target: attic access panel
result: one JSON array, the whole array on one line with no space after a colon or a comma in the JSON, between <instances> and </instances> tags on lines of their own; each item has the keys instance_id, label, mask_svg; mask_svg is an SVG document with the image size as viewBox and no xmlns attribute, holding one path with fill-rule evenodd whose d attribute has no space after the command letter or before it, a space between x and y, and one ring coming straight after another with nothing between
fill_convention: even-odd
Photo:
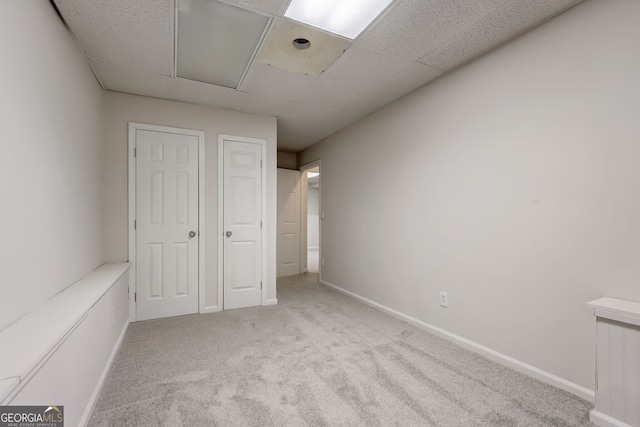
<instances>
[{"instance_id":1,"label":"attic access panel","mask_svg":"<svg viewBox=\"0 0 640 427\"><path fill-rule=\"evenodd\" d=\"M241 82L257 50L270 22L268 17L214 0L178 0L178 7L176 42L176 76L183 78L225 87L236 89Z\"/></svg>"}]
</instances>

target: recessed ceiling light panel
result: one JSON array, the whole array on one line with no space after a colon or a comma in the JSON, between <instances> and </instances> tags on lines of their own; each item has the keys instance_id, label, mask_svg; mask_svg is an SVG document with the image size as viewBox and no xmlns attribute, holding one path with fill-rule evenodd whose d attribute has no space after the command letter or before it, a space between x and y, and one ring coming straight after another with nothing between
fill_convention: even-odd
<instances>
[{"instance_id":1,"label":"recessed ceiling light panel","mask_svg":"<svg viewBox=\"0 0 640 427\"><path fill-rule=\"evenodd\" d=\"M176 45L177 57L177 76L183 78L231 88L237 88L256 52L270 22L270 18L214 0L178 0L178 20Z\"/></svg>"},{"instance_id":2,"label":"recessed ceiling light panel","mask_svg":"<svg viewBox=\"0 0 640 427\"><path fill-rule=\"evenodd\" d=\"M394 0L291 0L285 13L286 17L314 26L350 39L354 39Z\"/></svg>"}]
</instances>

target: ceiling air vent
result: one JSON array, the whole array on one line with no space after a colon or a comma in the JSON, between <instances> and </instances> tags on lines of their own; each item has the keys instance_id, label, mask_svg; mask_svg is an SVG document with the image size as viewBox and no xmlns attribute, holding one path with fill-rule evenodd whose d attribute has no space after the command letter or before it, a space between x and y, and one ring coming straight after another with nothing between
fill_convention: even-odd
<instances>
[{"instance_id":1,"label":"ceiling air vent","mask_svg":"<svg viewBox=\"0 0 640 427\"><path fill-rule=\"evenodd\" d=\"M292 43L295 48L300 49L308 49L311 45L310 41L308 39L304 38L295 38Z\"/></svg>"}]
</instances>

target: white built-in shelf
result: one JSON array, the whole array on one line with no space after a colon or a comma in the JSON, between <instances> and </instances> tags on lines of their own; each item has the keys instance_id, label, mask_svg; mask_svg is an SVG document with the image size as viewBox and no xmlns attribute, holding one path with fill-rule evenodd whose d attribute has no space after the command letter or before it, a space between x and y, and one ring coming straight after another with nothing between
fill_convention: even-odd
<instances>
[{"instance_id":1,"label":"white built-in shelf","mask_svg":"<svg viewBox=\"0 0 640 427\"><path fill-rule=\"evenodd\" d=\"M128 270L128 263L103 264L93 272L67 288L20 319L0 331L0 342L2 346L0 353L0 404L23 381L42 365L68 335L82 321L89 311L102 297Z\"/></svg>"},{"instance_id":2,"label":"white built-in shelf","mask_svg":"<svg viewBox=\"0 0 640 427\"><path fill-rule=\"evenodd\" d=\"M608 297L604 297L599 299L588 302L587 305L594 309L594 313L596 317L606 318L616 321L640 326L640 302L626 300Z\"/></svg>"}]
</instances>

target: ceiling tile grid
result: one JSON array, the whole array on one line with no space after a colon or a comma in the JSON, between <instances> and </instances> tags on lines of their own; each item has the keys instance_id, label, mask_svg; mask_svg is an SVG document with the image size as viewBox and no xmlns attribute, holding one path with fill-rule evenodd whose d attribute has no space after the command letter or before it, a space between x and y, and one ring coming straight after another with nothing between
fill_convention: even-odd
<instances>
[{"instance_id":1,"label":"ceiling tile grid","mask_svg":"<svg viewBox=\"0 0 640 427\"><path fill-rule=\"evenodd\" d=\"M401 0L374 26L358 40L361 44L414 61L418 60L479 20L509 0Z\"/></svg>"},{"instance_id":2,"label":"ceiling tile grid","mask_svg":"<svg viewBox=\"0 0 640 427\"><path fill-rule=\"evenodd\" d=\"M365 97L376 92L382 85L391 83L396 76L410 66L414 62L381 52L377 52L357 44L346 51L343 55L331 68L321 75L311 89L311 93L302 93L301 97L309 97L336 108L342 108L357 103L369 104Z\"/></svg>"},{"instance_id":3,"label":"ceiling tile grid","mask_svg":"<svg viewBox=\"0 0 640 427\"><path fill-rule=\"evenodd\" d=\"M291 29L297 25L301 35L310 39L327 40L338 37L282 18L289 0L221 0L226 3L273 18L273 24L238 90L172 77L174 66L174 23L176 2L197 0L53 0L70 28L77 38L104 89L152 97L169 99L278 117L278 146L283 150L298 151L332 134L362 117L426 84L444 73L485 53L583 0L397 0L359 37L344 44L330 42L325 49L333 49L333 64L310 69L303 54L289 53L278 59L277 66L269 65L270 58L261 54L268 48L285 51L291 48ZM274 28L287 23L283 37L269 37Z\"/></svg>"},{"instance_id":4,"label":"ceiling tile grid","mask_svg":"<svg viewBox=\"0 0 640 427\"><path fill-rule=\"evenodd\" d=\"M172 1L164 0L109 1L101 0L54 0L57 6L72 31L78 39L85 53L90 60L124 65L162 75L171 75L173 68L173 16Z\"/></svg>"},{"instance_id":5,"label":"ceiling tile grid","mask_svg":"<svg viewBox=\"0 0 640 427\"><path fill-rule=\"evenodd\" d=\"M387 104L401 97L416 90L445 73L444 71L419 63L413 63L406 69L397 75L395 80L382 87L379 96L383 99L387 100Z\"/></svg>"},{"instance_id":6,"label":"ceiling tile grid","mask_svg":"<svg viewBox=\"0 0 640 427\"><path fill-rule=\"evenodd\" d=\"M170 99L178 101L192 103L202 105L213 105L224 108L230 108L240 94L235 90L224 87L211 85L209 84L181 78L166 78L171 81L169 87Z\"/></svg>"},{"instance_id":7,"label":"ceiling tile grid","mask_svg":"<svg viewBox=\"0 0 640 427\"><path fill-rule=\"evenodd\" d=\"M298 98L301 92L307 91L315 83L316 78L306 75L282 70L266 64L254 64L240 88L241 91L256 95L262 97L270 97L273 99L281 98L287 101L292 101Z\"/></svg>"},{"instance_id":8,"label":"ceiling tile grid","mask_svg":"<svg viewBox=\"0 0 640 427\"><path fill-rule=\"evenodd\" d=\"M271 16L282 16L288 3L288 0L224 0L224 2L254 11L260 13Z\"/></svg>"},{"instance_id":9,"label":"ceiling tile grid","mask_svg":"<svg viewBox=\"0 0 640 427\"><path fill-rule=\"evenodd\" d=\"M236 95L229 105L228 108L238 111L254 114L273 116L278 117L286 111L291 102L270 96L256 96L255 94L244 92L236 92Z\"/></svg>"},{"instance_id":10,"label":"ceiling tile grid","mask_svg":"<svg viewBox=\"0 0 640 427\"><path fill-rule=\"evenodd\" d=\"M452 69L476 58L541 23L553 16L582 1L583 0L512 0L502 7L496 10L443 46L420 59L420 62L434 67L447 70Z\"/></svg>"},{"instance_id":11,"label":"ceiling tile grid","mask_svg":"<svg viewBox=\"0 0 640 427\"><path fill-rule=\"evenodd\" d=\"M293 102L286 114L278 118L278 148L287 151L296 152L306 147L305 141L311 140L318 141L336 132L355 120L353 115L339 109L323 107L317 104L310 103L303 106Z\"/></svg>"},{"instance_id":12,"label":"ceiling tile grid","mask_svg":"<svg viewBox=\"0 0 640 427\"><path fill-rule=\"evenodd\" d=\"M169 77L128 68L121 65L106 62L92 61L92 67L102 85L115 91L145 96L161 98L170 98L170 93L169 87L172 81Z\"/></svg>"},{"instance_id":13,"label":"ceiling tile grid","mask_svg":"<svg viewBox=\"0 0 640 427\"><path fill-rule=\"evenodd\" d=\"M357 101L342 108L334 108L330 109L327 116L327 108L324 104L311 101L295 103L291 105L291 111L287 111L278 119L279 144L290 151L297 151L305 147L299 139L297 127L304 124L305 133L315 137L316 141L327 137L356 120L401 97L442 74L442 71L422 64L411 63L408 67L396 75L397 79L381 83L374 90L362 92Z\"/></svg>"}]
</instances>

